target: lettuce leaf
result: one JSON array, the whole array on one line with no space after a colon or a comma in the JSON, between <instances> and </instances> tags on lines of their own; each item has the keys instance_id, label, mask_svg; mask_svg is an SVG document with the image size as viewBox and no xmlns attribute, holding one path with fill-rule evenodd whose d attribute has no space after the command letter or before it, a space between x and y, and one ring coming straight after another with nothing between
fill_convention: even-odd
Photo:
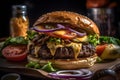
<instances>
[{"instance_id":1,"label":"lettuce leaf","mask_svg":"<svg viewBox=\"0 0 120 80\"><path fill-rule=\"evenodd\" d=\"M21 36L17 36L19 37L8 37L4 42L4 46L11 44L28 44L28 40Z\"/></svg>"},{"instance_id":2,"label":"lettuce leaf","mask_svg":"<svg viewBox=\"0 0 120 80\"><path fill-rule=\"evenodd\" d=\"M120 45L120 40L118 38L106 36L100 36L99 40L101 44L104 43L111 44Z\"/></svg>"},{"instance_id":3,"label":"lettuce leaf","mask_svg":"<svg viewBox=\"0 0 120 80\"><path fill-rule=\"evenodd\" d=\"M96 36L98 35L88 35L88 39L89 43L94 45L95 46L99 44L100 42L98 37Z\"/></svg>"},{"instance_id":4,"label":"lettuce leaf","mask_svg":"<svg viewBox=\"0 0 120 80\"><path fill-rule=\"evenodd\" d=\"M120 40L118 38L107 36L100 36L98 39L97 35L89 35L88 37L89 43L93 44L95 46L99 44L105 44L103 43L110 44L120 45Z\"/></svg>"}]
</instances>

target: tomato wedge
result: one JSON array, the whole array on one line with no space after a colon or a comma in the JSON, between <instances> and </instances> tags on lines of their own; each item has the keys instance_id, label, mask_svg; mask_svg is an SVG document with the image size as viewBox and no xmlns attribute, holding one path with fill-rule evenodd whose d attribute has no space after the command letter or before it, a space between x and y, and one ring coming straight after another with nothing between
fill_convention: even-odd
<instances>
[{"instance_id":1,"label":"tomato wedge","mask_svg":"<svg viewBox=\"0 0 120 80\"><path fill-rule=\"evenodd\" d=\"M107 45L108 44L99 44L101 45L97 45L96 48L96 52L98 56L102 56L101 55L105 49Z\"/></svg>"},{"instance_id":2,"label":"tomato wedge","mask_svg":"<svg viewBox=\"0 0 120 80\"><path fill-rule=\"evenodd\" d=\"M67 30L57 30L59 31L48 32L44 33L53 37L54 37L66 39L72 39L76 37L76 33L71 32Z\"/></svg>"},{"instance_id":3,"label":"tomato wedge","mask_svg":"<svg viewBox=\"0 0 120 80\"><path fill-rule=\"evenodd\" d=\"M2 50L2 54L7 60L14 61L21 61L26 59L27 55L27 46L25 45L9 45Z\"/></svg>"}]
</instances>

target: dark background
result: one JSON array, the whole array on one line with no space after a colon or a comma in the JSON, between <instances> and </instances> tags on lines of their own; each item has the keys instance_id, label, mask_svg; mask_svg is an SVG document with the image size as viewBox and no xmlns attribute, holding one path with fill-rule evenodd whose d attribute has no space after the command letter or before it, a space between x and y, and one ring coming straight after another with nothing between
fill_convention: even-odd
<instances>
[{"instance_id":1,"label":"dark background","mask_svg":"<svg viewBox=\"0 0 120 80\"><path fill-rule=\"evenodd\" d=\"M38 17L45 13L53 11L57 11L62 10L72 11L85 15L87 15L86 2L86 0L2 0L2 2L0 4L1 7L0 8L1 12L0 10L0 38L3 37L8 37L9 35L9 23L10 19L12 16L12 11L11 9L12 5L20 4L24 4L27 5L28 9L28 16L30 20L30 26L31 28L33 24L38 18ZM120 14L119 6L117 6L116 9L116 15ZM118 22L120 18L120 16L116 16L118 17L114 20L116 20L116 24L118 24ZM112 1L116 1L118 3L119 0L110 0ZM119 33L116 33L117 36L118 34L117 38L118 36L119 38ZM120 32L117 28L118 31L117 32ZM118 28L118 25L116 25L117 26Z\"/></svg>"},{"instance_id":2,"label":"dark background","mask_svg":"<svg viewBox=\"0 0 120 80\"><path fill-rule=\"evenodd\" d=\"M9 21L12 15L11 13L12 13L11 7L13 6L11 5L22 4L26 4L28 8L28 14L30 21L30 27L31 27L37 18L43 14L49 12L59 10L68 10L78 12L84 14L85 12L85 0L75 0L77 1L71 0L3 0L0 4L1 4L0 11L1 9L0 14L0 28L1 26L0 33L0 37L10 36L9 35Z\"/></svg>"}]
</instances>

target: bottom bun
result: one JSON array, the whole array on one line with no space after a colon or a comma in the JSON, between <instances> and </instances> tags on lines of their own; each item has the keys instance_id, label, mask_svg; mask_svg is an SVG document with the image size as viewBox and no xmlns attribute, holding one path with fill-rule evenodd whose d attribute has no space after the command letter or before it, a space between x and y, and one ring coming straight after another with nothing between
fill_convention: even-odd
<instances>
[{"instance_id":1,"label":"bottom bun","mask_svg":"<svg viewBox=\"0 0 120 80\"><path fill-rule=\"evenodd\" d=\"M40 63L41 66L42 64L42 66L48 63L48 62L52 62L52 66L59 69L74 69L87 68L93 66L96 61L97 57L96 53L95 55L85 58L78 58L78 60L72 59L58 59L44 60L39 59L34 57L30 55L27 56L28 62L33 61Z\"/></svg>"}]
</instances>

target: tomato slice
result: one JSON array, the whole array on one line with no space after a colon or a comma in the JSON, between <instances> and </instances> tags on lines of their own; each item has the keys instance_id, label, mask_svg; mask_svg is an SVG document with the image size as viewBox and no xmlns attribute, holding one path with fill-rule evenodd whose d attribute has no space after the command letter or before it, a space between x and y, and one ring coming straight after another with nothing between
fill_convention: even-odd
<instances>
[{"instance_id":1,"label":"tomato slice","mask_svg":"<svg viewBox=\"0 0 120 80\"><path fill-rule=\"evenodd\" d=\"M60 30L58 31L50 32L46 32L46 34L54 37L66 39L72 39L76 37L76 33L71 32L67 30Z\"/></svg>"},{"instance_id":2,"label":"tomato slice","mask_svg":"<svg viewBox=\"0 0 120 80\"><path fill-rule=\"evenodd\" d=\"M102 45L97 45L96 48L96 52L98 56L102 56L101 55L105 49L107 45L108 44L100 44Z\"/></svg>"},{"instance_id":3,"label":"tomato slice","mask_svg":"<svg viewBox=\"0 0 120 80\"><path fill-rule=\"evenodd\" d=\"M27 55L27 46L25 45L9 45L2 50L2 54L7 60L14 61L21 61L26 59Z\"/></svg>"}]
</instances>

